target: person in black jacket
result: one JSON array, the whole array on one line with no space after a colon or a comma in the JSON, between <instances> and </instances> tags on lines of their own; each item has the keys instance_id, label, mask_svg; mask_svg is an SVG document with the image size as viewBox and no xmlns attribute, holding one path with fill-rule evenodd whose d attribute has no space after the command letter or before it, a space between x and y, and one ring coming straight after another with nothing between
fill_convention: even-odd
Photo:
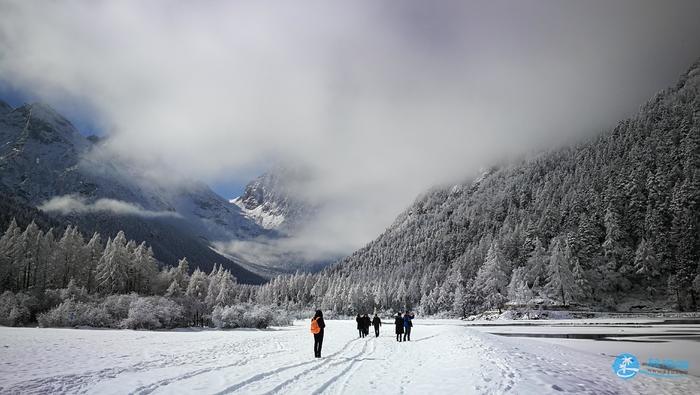
<instances>
[{"instance_id":1,"label":"person in black jacket","mask_svg":"<svg viewBox=\"0 0 700 395\"><path fill-rule=\"evenodd\" d=\"M362 318L363 326L364 337L366 337L369 333L369 329L371 325L371 320L368 315L369 314L364 314Z\"/></svg>"},{"instance_id":2,"label":"person in black jacket","mask_svg":"<svg viewBox=\"0 0 700 395\"><path fill-rule=\"evenodd\" d=\"M359 337L362 338L364 333L363 326L363 320L362 316L358 313L357 318L356 316L357 328L359 333Z\"/></svg>"},{"instance_id":3,"label":"person in black jacket","mask_svg":"<svg viewBox=\"0 0 700 395\"><path fill-rule=\"evenodd\" d=\"M382 324L381 321L381 320L375 313L375 315L372 320L372 324L374 328L376 338L377 337L379 336L379 329Z\"/></svg>"},{"instance_id":4,"label":"person in black jacket","mask_svg":"<svg viewBox=\"0 0 700 395\"><path fill-rule=\"evenodd\" d=\"M320 333L314 333L314 350L315 358L321 358L321 353L324 334L325 323L323 317L322 310L317 310L312 320L313 321L315 320L320 329Z\"/></svg>"},{"instance_id":5,"label":"person in black jacket","mask_svg":"<svg viewBox=\"0 0 700 395\"><path fill-rule=\"evenodd\" d=\"M411 330L413 326L412 321L415 317L415 315L408 311L407 310L404 316L403 315L404 336L403 340L406 341L410 341Z\"/></svg>"},{"instance_id":6,"label":"person in black jacket","mask_svg":"<svg viewBox=\"0 0 700 395\"><path fill-rule=\"evenodd\" d=\"M403 317L402 317L400 312L396 314L395 321L395 328L396 338L398 342L402 342L402 336L404 332L404 322Z\"/></svg>"}]
</instances>

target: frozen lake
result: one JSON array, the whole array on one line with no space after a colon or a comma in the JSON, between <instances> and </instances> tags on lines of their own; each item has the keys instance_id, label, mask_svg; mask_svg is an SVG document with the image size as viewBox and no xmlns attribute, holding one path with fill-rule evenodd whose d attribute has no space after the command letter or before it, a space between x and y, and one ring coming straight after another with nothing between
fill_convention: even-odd
<instances>
[{"instance_id":1,"label":"frozen lake","mask_svg":"<svg viewBox=\"0 0 700 395\"><path fill-rule=\"evenodd\" d=\"M639 322L624 326L596 321L599 325L550 321L548 326L535 325L523 326L518 322L470 326L461 321L419 319L415 321L412 343L396 343L392 325L384 326L381 336L358 339L354 321L328 321L322 359L313 359L313 341L306 322L298 322L292 327L257 330L149 331L73 329L0 328L0 393L98 393L102 394L147 393L286 393L481 393L563 393L700 393L700 378L696 376L699 344L696 340L678 339L652 343L584 339L511 337L515 334L603 333L622 333L671 330L697 332L697 326L680 325L673 328L651 328ZM638 353L641 360L647 357L690 359L691 375L679 378L655 378L639 375L629 380L617 378L610 367L618 352ZM495 335L488 332L512 334L508 336Z\"/></svg>"},{"instance_id":2,"label":"frozen lake","mask_svg":"<svg viewBox=\"0 0 700 395\"><path fill-rule=\"evenodd\" d=\"M517 338L535 338L541 341L565 346L588 352L595 352L612 357L627 352L635 355L643 361L652 358L685 360L689 361L689 373L700 378L700 320L676 319L598 319L593 320L521 321L491 321L467 323L475 329L488 333Z\"/></svg>"}]
</instances>

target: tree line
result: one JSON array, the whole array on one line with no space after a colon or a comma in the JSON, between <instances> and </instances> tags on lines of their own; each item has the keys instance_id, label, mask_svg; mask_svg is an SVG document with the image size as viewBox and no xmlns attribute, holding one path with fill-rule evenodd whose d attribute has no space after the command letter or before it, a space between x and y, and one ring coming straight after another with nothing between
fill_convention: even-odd
<instances>
[{"instance_id":1,"label":"tree line","mask_svg":"<svg viewBox=\"0 0 700 395\"><path fill-rule=\"evenodd\" d=\"M192 325L202 325L206 322L226 327L251 326L264 327L274 322L288 324L286 314L252 305L254 287L239 283L230 271L216 264L210 273L205 273L197 268L192 271L186 258L182 258L175 267L162 264L155 259L151 247L128 239L122 231L103 242L101 235L96 232L87 240L75 226L68 226L58 238L52 228L44 232L33 221L22 230L13 219L0 239L0 291L4 291L0 300L0 317L7 317L1 323L12 325L24 324L36 321L51 326L91 325L96 326L154 327ZM230 307L235 305L246 307L232 315ZM221 313L225 307L228 314L224 320Z\"/></svg>"}]
</instances>

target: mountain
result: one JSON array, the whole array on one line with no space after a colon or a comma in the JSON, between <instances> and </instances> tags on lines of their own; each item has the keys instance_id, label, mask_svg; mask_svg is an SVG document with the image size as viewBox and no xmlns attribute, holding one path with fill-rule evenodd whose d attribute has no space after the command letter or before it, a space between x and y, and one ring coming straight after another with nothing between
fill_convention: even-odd
<instances>
[{"instance_id":1,"label":"mountain","mask_svg":"<svg viewBox=\"0 0 700 395\"><path fill-rule=\"evenodd\" d=\"M169 184L149 176L147 172L110 156L106 146L110 141L84 137L64 118L48 106L41 104L28 104L15 109L0 101L0 184L2 191L27 206L38 207L60 222L77 224L86 234L97 230L104 235L114 235L122 228L129 238L146 242L153 246L157 258L168 264L175 264L177 259L186 255L194 265L208 271L217 262L228 268L242 282L258 283L264 281L261 277L240 266L235 257L225 257L215 252L210 245L215 241L252 238L272 233L247 218L240 209L219 196L203 184L191 181Z\"/></svg>"},{"instance_id":2,"label":"mountain","mask_svg":"<svg viewBox=\"0 0 700 395\"><path fill-rule=\"evenodd\" d=\"M310 203L298 197L299 193L294 187L304 183L305 175L303 171L289 167L277 166L247 184L243 195L229 201L240 208L245 215L266 229L275 229L286 234L292 234L310 218L315 214L316 208Z\"/></svg>"},{"instance_id":3,"label":"mountain","mask_svg":"<svg viewBox=\"0 0 700 395\"><path fill-rule=\"evenodd\" d=\"M697 296L700 291L700 104L700 62L696 63L673 87L657 94L635 115L595 138L491 170L480 178L426 192L374 241L321 273L311 285L314 295L326 295L312 302L320 306L351 306L367 294L383 309L420 306L424 314L449 311L456 314L504 307L505 303L531 306L543 303L629 311L636 308L656 308L697 309ZM346 284L355 284L348 292Z\"/></svg>"},{"instance_id":4,"label":"mountain","mask_svg":"<svg viewBox=\"0 0 700 395\"><path fill-rule=\"evenodd\" d=\"M320 203L309 197L306 185L310 180L310 173L299 167L276 165L270 170L247 184L242 195L229 201L239 207L245 216L263 228L274 232L274 236L264 235L244 243L238 242L221 246L220 251L235 251L236 255L248 262L245 266L256 273L266 276L283 273L293 273L297 271L314 272L321 270L338 258L313 254L315 248L306 242L304 232L311 230L319 212Z\"/></svg>"}]
</instances>

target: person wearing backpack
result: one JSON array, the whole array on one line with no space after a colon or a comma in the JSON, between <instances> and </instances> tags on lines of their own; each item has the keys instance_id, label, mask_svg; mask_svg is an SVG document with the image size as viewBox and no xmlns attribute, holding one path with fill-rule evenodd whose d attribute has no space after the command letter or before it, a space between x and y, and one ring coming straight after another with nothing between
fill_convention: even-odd
<instances>
[{"instance_id":1,"label":"person wearing backpack","mask_svg":"<svg viewBox=\"0 0 700 395\"><path fill-rule=\"evenodd\" d=\"M315 358L321 358L321 352L324 334L325 323L323 317L322 310L317 310L314 316L311 321L311 331L314 337L314 350Z\"/></svg>"},{"instance_id":2,"label":"person wearing backpack","mask_svg":"<svg viewBox=\"0 0 700 395\"><path fill-rule=\"evenodd\" d=\"M397 343L402 341L402 336L404 332L404 322L400 312L398 312L395 318L395 329Z\"/></svg>"},{"instance_id":3,"label":"person wearing backpack","mask_svg":"<svg viewBox=\"0 0 700 395\"><path fill-rule=\"evenodd\" d=\"M379 337L379 329L382 324L381 321L381 320L376 313L372 320L372 324L374 328L376 338L377 337Z\"/></svg>"},{"instance_id":4,"label":"person wearing backpack","mask_svg":"<svg viewBox=\"0 0 700 395\"><path fill-rule=\"evenodd\" d=\"M410 340L411 329L413 325L412 323L412 319L416 316L408 311L407 310L404 316L403 315L404 336L403 340L406 341L410 341Z\"/></svg>"}]
</instances>

